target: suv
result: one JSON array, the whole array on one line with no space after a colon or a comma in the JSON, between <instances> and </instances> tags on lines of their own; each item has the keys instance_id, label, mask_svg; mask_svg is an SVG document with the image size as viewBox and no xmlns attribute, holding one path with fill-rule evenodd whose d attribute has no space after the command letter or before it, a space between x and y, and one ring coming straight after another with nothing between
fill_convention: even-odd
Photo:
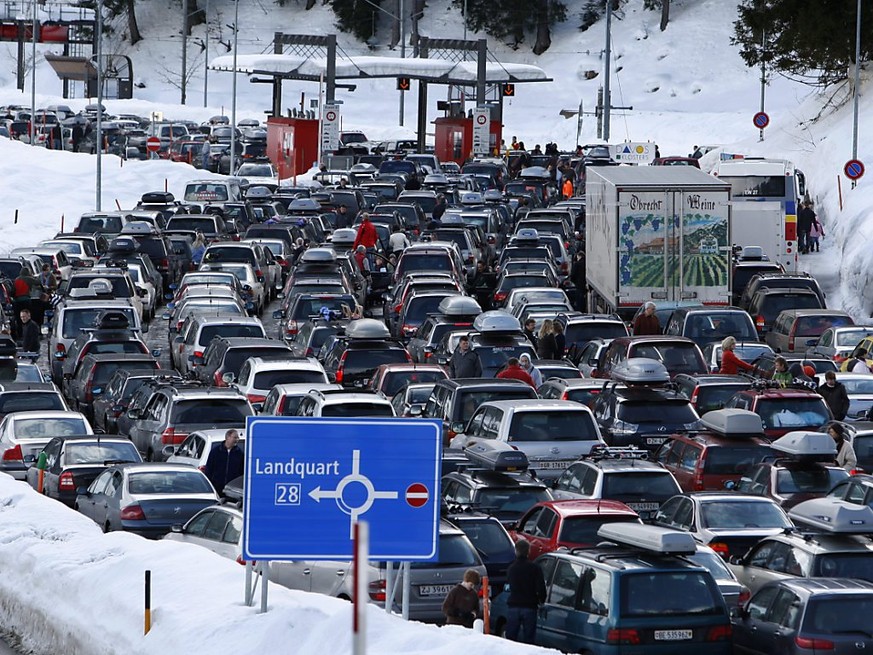
<instances>
[{"instance_id":1,"label":"suv","mask_svg":"<svg viewBox=\"0 0 873 655\"><path fill-rule=\"evenodd\" d=\"M75 375L65 385L66 398L70 407L82 413L93 425L94 421L94 400L100 396L106 388L112 374L117 370L128 370L150 368L156 370L160 369L158 362L149 354L106 353L100 354L91 353L85 356Z\"/></svg>"},{"instance_id":2,"label":"suv","mask_svg":"<svg viewBox=\"0 0 873 655\"><path fill-rule=\"evenodd\" d=\"M163 277L163 294L171 293L172 285L178 284L184 274L184 263L182 257L176 254L169 239L160 233L151 225L142 221L133 221L126 224L122 230L122 236L113 240L111 248L119 251L122 243L131 244L125 246L124 251L134 250L142 254L147 254ZM138 231L137 226L149 225L149 229L141 228Z\"/></svg>"},{"instance_id":3,"label":"suv","mask_svg":"<svg viewBox=\"0 0 873 655\"><path fill-rule=\"evenodd\" d=\"M151 396L144 406L131 406L126 414L131 421L129 436L147 461L164 459L163 451L166 445L178 445L194 430L219 427L232 428L244 428L247 416L255 414L247 398L235 390L208 388L200 386L175 383L161 383L154 388Z\"/></svg>"},{"instance_id":4,"label":"suv","mask_svg":"<svg viewBox=\"0 0 873 655\"><path fill-rule=\"evenodd\" d=\"M722 490L728 480L734 480L768 457L775 455L764 436L760 417L756 413L735 409L722 409L705 413L701 419L701 431L672 435L656 453L655 460L672 473L684 491Z\"/></svg>"},{"instance_id":5,"label":"suv","mask_svg":"<svg viewBox=\"0 0 873 655\"><path fill-rule=\"evenodd\" d=\"M501 379L462 378L442 380L437 382L424 410L425 417L441 420L443 427L443 443L447 445L456 434L463 431L472 416L482 403L495 400L529 400L538 398L536 393L527 383L517 380Z\"/></svg>"},{"instance_id":6,"label":"suv","mask_svg":"<svg viewBox=\"0 0 873 655\"><path fill-rule=\"evenodd\" d=\"M174 338L171 350L171 360L174 368L184 374L193 370L197 362L203 363L204 352L214 337L266 338L264 327L259 318L219 314L208 315L201 313L193 313L183 324L178 335Z\"/></svg>"},{"instance_id":7,"label":"suv","mask_svg":"<svg viewBox=\"0 0 873 655\"><path fill-rule=\"evenodd\" d=\"M804 353L810 348L815 346L819 337L825 330L835 327L854 326L854 320L846 313L841 311L824 309L789 309L781 312L776 318L771 329L766 335L765 340L777 353L786 352L799 352Z\"/></svg>"},{"instance_id":8,"label":"suv","mask_svg":"<svg viewBox=\"0 0 873 655\"><path fill-rule=\"evenodd\" d=\"M587 499L620 501L644 519L651 518L663 502L681 491L672 474L657 463L647 461L647 452L633 448L598 448L589 455L568 467L553 484L553 494L558 499Z\"/></svg>"},{"instance_id":9,"label":"suv","mask_svg":"<svg viewBox=\"0 0 873 655\"><path fill-rule=\"evenodd\" d=\"M602 380L577 377L570 378L550 377L539 387L538 392L541 398L548 399L570 400L581 404L593 409L597 398L606 383Z\"/></svg>"},{"instance_id":10,"label":"suv","mask_svg":"<svg viewBox=\"0 0 873 655\"><path fill-rule=\"evenodd\" d=\"M421 383L427 383L434 384L439 381L447 379L446 371L441 367L435 365L408 363L400 363L398 364L384 364L377 368L370 383L370 389L383 393L386 397L391 398L402 389L410 384Z\"/></svg>"},{"instance_id":11,"label":"suv","mask_svg":"<svg viewBox=\"0 0 873 655\"><path fill-rule=\"evenodd\" d=\"M95 399L91 411L94 418L92 422L96 429L105 433L114 434L118 432L117 418L126 411L131 399L136 391L147 382L156 379L155 368L143 368L126 369L120 368L114 372L105 386L105 390ZM176 380L181 381L181 377L175 372L162 370L159 375L159 379Z\"/></svg>"},{"instance_id":12,"label":"suv","mask_svg":"<svg viewBox=\"0 0 873 655\"><path fill-rule=\"evenodd\" d=\"M699 374L708 372L701 350L693 341L685 337L661 335L648 335L644 336L622 337L614 339L606 350L601 356L601 360L595 374L601 378L610 378L615 367L622 362L630 358L647 358L662 362L672 377L680 373Z\"/></svg>"},{"instance_id":13,"label":"suv","mask_svg":"<svg viewBox=\"0 0 873 655\"><path fill-rule=\"evenodd\" d=\"M554 320L562 326L566 342L566 351L572 360L574 353L580 352L590 342L598 339L609 340L619 337L628 337L627 325L616 315L604 314L559 313Z\"/></svg>"},{"instance_id":14,"label":"suv","mask_svg":"<svg viewBox=\"0 0 873 655\"><path fill-rule=\"evenodd\" d=\"M713 374L694 375L680 374L673 379L673 383L678 393L689 399L695 410L701 415L711 411L723 409L728 400L737 393L751 388L752 380L748 377L737 375Z\"/></svg>"},{"instance_id":15,"label":"suv","mask_svg":"<svg viewBox=\"0 0 873 655\"><path fill-rule=\"evenodd\" d=\"M776 383L761 381L750 388L737 393L725 403L725 408L734 408L752 411L759 415L763 423L765 436L770 439L778 438L791 431L806 430L816 430L833 418L829 408L822 397L815 391L804 386L782 388Z\"/></svg>"},{"instance_id":16,"label":"suv","mask_svg":"<svg viewBox=\"0 0 873 655\"><path fill-rule=\"evenodd\" d=\"M229 337L217 336L209 342L203 356L203 363L195 369L196 376L202 383L220 387L225 387L238 377L241 369L246 360L252 357L259 357L265 359L287 359L292 357L291 351L284 342L266 338L242 337Z\"/></svg>"},{"instance_id":17,"label":"suv","mask_svg":"<svg viewBox=\"0 0 873 655\"><path fill-rule=\"evenodd\" d=\"M350 294L299 294L286 300L287 307L273 311L273 317L279 321L278 334L279 338L286 340L291 340L295 339L303 324L314 317L319 317L327 319L343 318L343 307L353 310L356 306L356 301L354 296Z\"/></svg>"},{"instance_id":18,"label":"suv","mask_svg":"<svg viewBox=\"0 0 873 655\"><path fill-rule=\"evenodd\" d=\"M718 585L707 568L690 558L698 552L693 537L651 526L617 523L601 526L597 537L617 545L600 545L594 549L547 553L536 560L544 575L546 599L536 614L536 644L565 652L634 655L662 652L674 655L729 655L731 651L731 625L727 606ZM507 593L495 599L491 611L491 620L495 635L504 633L508 619Z\"/></svg>"},{"instance_id":19,"label":"suv","mask_svg":"<svg viewBox=\"0 0 873 655\"><path fill-rule=\"evenodd\" d=\"M98 267L78 272L59 286L58 295L73 300L126 300L134 307L139 320L142 321L144 314L143 298L147 295L147 291L138 289L131 278L127 271L119 268L108 268Z\"/></svg>"},{"instance_id":20,"label":"suv","mask_svg":"<svg viewBox=\"0 0 873 655\"><path fill-rule=\"evenodd\" d=\"M749 313L754 319L759 338L763 338L772 327L780 313L789 309L825 309L818 295L810 289L776 288L762 288L752 296L748 308Z\"/></svg>"},{"instance_id":21,"label":"suv","mask_svg":"<svg viewBox=\"0 0 873 655\"><path fill-rule=\"evenodd\" d=\"M297 411L297 416L354 418L363 417L394 417L395 413L389 400L381 394L372 392L327 391L311 390L300 401Z\"/></svg>"},{"instance_id":22,"label":"suv","mask_svg":"<svg viewBox=\"0 0 873 655\"><path fill-rule=\"evenodd\" d=\"M328 383L327 377L320 362L314 358L298 358L264 359L260 357L250 357L241 366L238 378L231 386L245 395L254 406L263 403L271 389L278 384L297 383Z\"/></svg>"},{"instance_id":23,"label":"suv","mask_svg":"<svg viewBox=\"0 0 873 655\"><path fill-rule=\"evenodd\" d=\"M681 307L674 310L666 322L663 331L665 335L684 336L689 338L693 341L702 349L708 344L716 341L720 342L728 336L734 336L738 342L757 341L755 326L750 317L744 310L733 307L707 307L701 308Z\"/></svg>"},{"instance_id":24,"label":"suv","mask_svg":"<svg viewBox=\"0 0 873 655\"><path fill-rule=\"evenodd\" d=\"M377 368L383 364L412 362L406 349L390 339L387 327L382 323L374 319L359 319L349 323L343 336L337 335L327 342L323 348L323 363L329 379L348 388L362 388L367 387Z\"/></svg>"},{"instance_id":25,"label":"suv","mask_svg":"<svg viewBox=\"0 0 873 655\"><path fill-rule=\"evenodd\" d=\"M798 272L792 273L758 273L751 278L742 294L738 304L740 308L744 309L754 316L754 313L749 310L749 306L753 297L760 289L771 288L776 288L800 290L810 290L818 296L821 307L826 307L825 296L817 280L810 273Z\"/></svg>"}]
</instances>

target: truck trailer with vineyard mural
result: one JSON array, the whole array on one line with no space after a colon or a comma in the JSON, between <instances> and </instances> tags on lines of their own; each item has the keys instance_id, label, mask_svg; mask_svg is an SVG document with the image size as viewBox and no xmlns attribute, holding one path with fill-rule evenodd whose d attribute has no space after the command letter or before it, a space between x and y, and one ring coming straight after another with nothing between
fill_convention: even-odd
<instances>
[{"instance_id":1,"label":"truck trailer with vineyard mural","mask_svg":"<svg viewBox=\"0 0 873 655\"><path fill-rule=\"evenodd\" d=\"M590 294L589 307L595 311L617 312L626 318L632 316L640 305L646 301L717 305L728 305L730 297L730 186L693 167L605 167L589 170L586 188L586 271Z\"/></svg>"}]
</instances>

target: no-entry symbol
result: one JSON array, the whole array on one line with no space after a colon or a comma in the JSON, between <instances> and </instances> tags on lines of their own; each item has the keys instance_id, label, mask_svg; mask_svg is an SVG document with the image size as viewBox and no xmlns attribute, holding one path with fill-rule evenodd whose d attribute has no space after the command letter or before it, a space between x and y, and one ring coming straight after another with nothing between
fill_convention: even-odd
<instances>
[{"instance_id":1,"label":"no-entry symbol","mask_svg":"<svg viewBox=\"0 0 873 655\"><path fill-rule=\"evenodd\" d=\"M487 116L483 114L479 114L476 118L477 123L480 125L484 125L487 121Z\"/></svg>"},{"instance_id":2,"label":"no-entry symbol","mask_svg":"<svg viewBox=\"0 0 873 655\"><path fill-rule=\"evenodd\" d=\"M330 122L336 121L337 117L337 113L331 110L328 110L325 114L325 119Z\"/></svg>"},{"instance_id":3,"label":"no-entry symbol","mask_svg":"<svg viewBox=\"0 0 873 655\"><path fill-rule=\"evenodd\" d=\"M408 487L405 494L406 502L411 506L416 508L424 506L429 501L429 492L426 486L421 483L414 483Z\"/></svg>"},{"instance_id":4,"label":"no-entry symbol","mask_svg":"<svg viewBox=\"0 0 873 655\"><path fill-rule=\"evenodd\" d=\"M161 142L159 138L155 136L150 136L146 141L146 147L148 152L157 152L160 150Z\"/></svg>"},{"instance_id":5,"label":"no-entry symbol","mask_svg":"<svg viewBox=\"0 0 873 655\"><path fill-rule=\"evenodd\" d=\"M854 181L861 178L865 172L865 166L860 160L852 159L847 162L844 167L845 176Z\"/></svg>"},{"instance_id":6,"label":"no-entry symbol","mask_svg":"<svg viewBox=\"0 0 873 655\"><path fill-rule=\"evenodd\" d=\"M762 111L763 112L757 112L753 117L753 122L756 127L760 129L765 129L769 124L770 120L768 114Z\"/></svg>"}]
</instances>

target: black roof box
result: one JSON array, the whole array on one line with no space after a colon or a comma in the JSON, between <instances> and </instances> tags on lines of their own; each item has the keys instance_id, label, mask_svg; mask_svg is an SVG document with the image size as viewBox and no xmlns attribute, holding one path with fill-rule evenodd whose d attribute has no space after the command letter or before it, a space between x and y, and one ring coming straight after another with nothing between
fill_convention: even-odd
<instances>
[{"instance_id":1,"label":"black roof box","mask_svg":"<svg viewBox=\"0 0 873 655\"><path fill-rule=\"evenodd\" d=\"M159 191L160 192L150 192L144 193L141 197L140 204L147 204L166 205L175 203L175 198L172 193Z\"/></svg>"},{"instance_id":2,"label":"black roof box","mask_svg":"<svg viewBox=\"0 0 873 655\"><path fill-rule=\"evenodd\" d=\"M107 310L100 313L95 319L94 325L98 329L108 330L115 329L129 329L129 322L127 316L122 312L111 310Z\"/></svg>"}]
</instances>

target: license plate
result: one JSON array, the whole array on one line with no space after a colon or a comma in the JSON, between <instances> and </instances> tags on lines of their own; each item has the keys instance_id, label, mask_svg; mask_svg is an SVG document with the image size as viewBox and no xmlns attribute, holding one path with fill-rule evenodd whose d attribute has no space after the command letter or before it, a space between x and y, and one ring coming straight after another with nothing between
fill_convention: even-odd
<instances>
[{"instance_id":1,"label":"license plate","mask_svg":"<svg viewBox=\"0 0 873 655\"><path fill-rule=\"evenodd\" d=\"M646 445L661 445L666 441L666 437L646 437Z\"/></svg>"},{"instance_id":2,"label":"license plate","mask_svg":"<svg viewBox=\"0 0 873 655\"><path fill-rule=\"evenodd\" d=\"M452 590L455 585L419 585L419 594L422 596L435 596L433 595L445 596Z\"/></svg>"},{"instance_id":3,"label":"license plate","mask_svg":"<svg viewBox=\"0 0 873 655\"><path fill-rule=\"evenodd\" d=\"M654 639L660 641L667 641L690 640L693 638L692 630L656 630L654 633Z\"/></svg>"},{"instance_id":4,"label":"license plate","mask_svg":"<svg viewBox=\"0 0 873 655\"><path fill-rule=\"evenodd\" d=\"M659 503L653 502L644 502L640 503L627 503L628 506L635 511L654 511L659 509Z\"/></svg>"},{"instance_id":5,"label":"license plate","mask_svg":"<svg viewBox=\"0 0 873 655\"><path fill-rule=\"evenodd\" d=\"M563 470L570 466L573 462L572 460L548 460L546 461L537 461L533 462L533 468L547 470Z\"/></svg>"}]
</instances>

